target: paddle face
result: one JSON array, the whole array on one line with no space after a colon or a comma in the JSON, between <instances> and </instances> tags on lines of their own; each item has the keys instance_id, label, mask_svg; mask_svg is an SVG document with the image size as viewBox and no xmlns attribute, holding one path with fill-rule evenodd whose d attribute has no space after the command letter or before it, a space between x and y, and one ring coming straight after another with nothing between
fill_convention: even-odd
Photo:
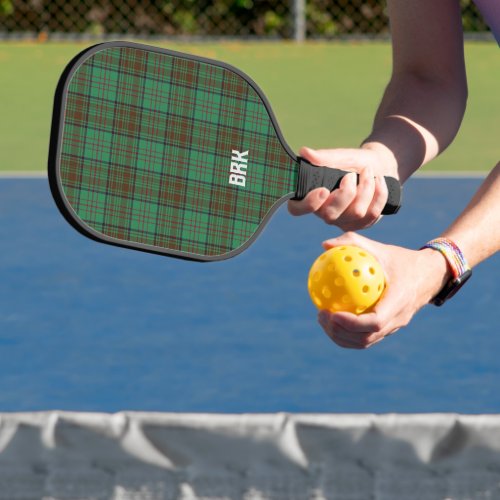
<instances>
[{"instance_id":1,"label":"paddle face","mask_svg":"<svg viewBox=\"0 0 500 500\"><path fill-rule=\"evenodd\" d=\"M267 220L281 203L294 195L298 172L296 157L283 140L267 100L255 83L236 69L219 62L128 42L110 42L91 47L76 57L63 73L56 92L49 158L49 179L53 196L66 219L83 234L102 242L194 260L218 260L237 255L254 240Z\"/></svg>"}]
</instances>

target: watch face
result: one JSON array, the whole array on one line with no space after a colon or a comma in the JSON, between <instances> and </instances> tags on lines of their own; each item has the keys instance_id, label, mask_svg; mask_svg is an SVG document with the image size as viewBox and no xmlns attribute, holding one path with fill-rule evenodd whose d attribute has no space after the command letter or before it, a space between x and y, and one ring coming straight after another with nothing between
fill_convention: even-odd
<instances>
[{"instance_id":1,"label":"watch face","mask_svg":"<svg viewBox=\"0 0 500 500\"><path fill-rule=\"evenodd\" d=\"M440 306L445 302L456 294L460 289L468 280L472 274L472 270L468 269L465 273L460 276L449 281L439 293L432 301L433 304Z\"/></svg>"}]
</instances>

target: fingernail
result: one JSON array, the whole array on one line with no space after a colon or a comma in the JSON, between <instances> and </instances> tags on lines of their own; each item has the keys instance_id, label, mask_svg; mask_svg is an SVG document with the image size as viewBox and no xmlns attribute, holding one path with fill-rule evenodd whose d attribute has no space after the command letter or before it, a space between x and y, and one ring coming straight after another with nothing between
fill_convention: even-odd
<instances>
[{"instance_id":1,"label":"fingernail","mask_svg":"<svg viewBox=\"0 0 500 500\"><path fill-rule=\"evenodd\" d=\"M313 150L310 148L306 146L304 146L300 149L300 153L303 157L305 155L309 155Z\"/></svg>"},{"instance_id":2,"label":"fingernail","mask_svg":"<svg viewBox=\"0 0 500 500\"><path fill-rule=\"evenodd\" d=\"M341 185L348 183L352 183L353 181L353 173L347 173L341 180Z\"/></svg>"},{"instance_id":3,"label":"fingernail","mask_svg":"<svg viewBox=\"0 0 500 500\"><path fill-rule=\"evenodd\" d=\"M326 200L330 194L330 192L326 189L322 189L319 194L320 201L321 200Z\"/></svg>"}]
</instances>

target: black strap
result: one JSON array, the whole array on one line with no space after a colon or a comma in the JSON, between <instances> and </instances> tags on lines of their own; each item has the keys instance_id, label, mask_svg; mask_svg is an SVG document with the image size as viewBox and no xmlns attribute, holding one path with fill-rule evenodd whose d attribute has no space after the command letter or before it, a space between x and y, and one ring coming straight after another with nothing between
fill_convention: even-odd
<instances>
[{"instance_id":1,"label":"black strap","mask_svg":"<svg viewBox=\"0 0 500 500\"><path fill-rule=\"evenodd\" d=\"M331 191L338 188L343 177L350 172L324 166L315 166L303 158L298 157L299 167L299 173L296 193L293 200L302 200L311 190L321 187L325 187ZM388 200L382 212L383 215L395 214L399 209L401 205L402 189L398 180L392 177L384 176L388 190ZM359 175L357 175L357 182L359 182Z\"/></svg>"}]
</instances>

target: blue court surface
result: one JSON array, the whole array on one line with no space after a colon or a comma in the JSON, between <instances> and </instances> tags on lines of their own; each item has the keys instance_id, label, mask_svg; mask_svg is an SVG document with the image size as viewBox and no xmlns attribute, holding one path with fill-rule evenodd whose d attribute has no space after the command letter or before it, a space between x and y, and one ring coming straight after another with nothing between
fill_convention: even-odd
<instances>
[{"instance_id":1,"label":"blue court surface","mask_svg":"<svg viewBox=\"0 0 500 500\"><path fill-rule=\"evenodd\" d=\"M282 207L253 246L236 258L218 263L195 263L103 245L84 238L63 220L52 201L46 179L0 179L0 305L0 411L26 411L51 409L112 412L120 410L203 412L428 412L492 413L500 411L500 312L500 255L478 266L470 282L455 299L439 309L428 305L409 326L368 351L343 350L331 342L316 323L316 311L307 294L306 281L310 265L321 251L320 241L340 233L313 216L294 218ZM378 240L417 248L443 230L464 206L482 180L481 179L413 179L405 186L403 210L363 234Z\"/></svg>"}]
</instances>

